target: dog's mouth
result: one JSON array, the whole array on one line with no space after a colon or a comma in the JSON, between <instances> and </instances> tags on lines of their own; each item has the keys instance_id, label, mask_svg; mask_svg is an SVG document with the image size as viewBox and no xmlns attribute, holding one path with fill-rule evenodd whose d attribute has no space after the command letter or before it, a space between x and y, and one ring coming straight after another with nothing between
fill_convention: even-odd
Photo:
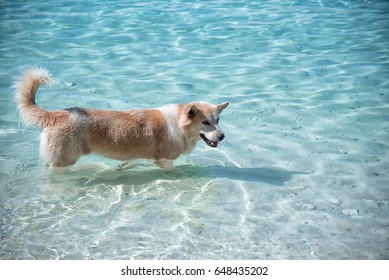
<instances>
[{"instance_id":1,"label":"dog's mouth","mask_svg":"<svg viewBox=\"0 0 389 280\"><path fill-rule=\"evenodd\" d=\"M206 138L204 134L200 133L200 136L204 141L207 145L214 148L217 147L218 143L219 142L215 142L210 140Z\"/></svg>"}]
</instances>

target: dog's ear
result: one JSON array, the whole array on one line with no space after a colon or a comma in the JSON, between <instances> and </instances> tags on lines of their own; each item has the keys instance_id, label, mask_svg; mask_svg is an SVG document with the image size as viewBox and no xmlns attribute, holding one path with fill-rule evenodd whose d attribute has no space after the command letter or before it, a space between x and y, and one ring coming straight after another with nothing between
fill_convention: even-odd
<instances>
[{"instance_id":1,"label":"dog's ear","mask_svg":"<svg viewBox=\"0 0 389 280\"><path fill-rule=\"evenodd\" d=\"M226 103L218 104L217 107L220 114L229 104L229 102L224 102Z\"/></svg>"},{"instance_id":2,"label":"dog's ear","mask_svg":"<svg viewBox=\"0 0 389 280\"><path fill-rule=\"evenodd\" d=\"M195 105L191 105L187 111L187 115L189 119L190 117L191 119L195 117L198 114L199 110Z\"/></svg>"}]
</instances>

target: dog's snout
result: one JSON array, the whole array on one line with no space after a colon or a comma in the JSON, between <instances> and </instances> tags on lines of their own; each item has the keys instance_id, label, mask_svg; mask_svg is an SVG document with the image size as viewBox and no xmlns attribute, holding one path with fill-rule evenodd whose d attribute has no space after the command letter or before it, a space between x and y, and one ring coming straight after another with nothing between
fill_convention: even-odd
<instances>
[{"instance_id":1,"label":"dog's snout","mask_svg":"<svg viewBox=\"0 0 389 280\"><path fill-rule=\"evenodd\" d=\"M219 138L219 141L222 141L225 137L224 133L221 133L218 138Z\"/></svg>"}]
</instances>

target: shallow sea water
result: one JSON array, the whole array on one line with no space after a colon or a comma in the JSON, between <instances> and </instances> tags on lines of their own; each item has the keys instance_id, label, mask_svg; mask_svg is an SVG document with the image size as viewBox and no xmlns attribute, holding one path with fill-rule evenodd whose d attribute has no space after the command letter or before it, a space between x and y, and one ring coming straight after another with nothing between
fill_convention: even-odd
<instances>
[{"instance_id":1,"label":"shallow sea water","mask_svg":"<svg viewBox=\"0 0 389 280\"><path fill-rule=\"evenodd\" d=\"M0 1L0 259L389 259L389 254L389 125L389 1L233 1ZM51 174L39 158L39 129L22 127L12 99L11 81L24 68L38 65L48 68L56 81L52 87L39 89L37 104L51 110L75 106L122 110L135 107L142 108L201 100L215 103L229 101L231 105L222 113L221 126L227 137L216 150L200 142L191 154L180 157L175 163L177 173L166 173L147 161L135 161L125 164L93 155L83 158L65 174Z\"/></svg>"}]
</instances>

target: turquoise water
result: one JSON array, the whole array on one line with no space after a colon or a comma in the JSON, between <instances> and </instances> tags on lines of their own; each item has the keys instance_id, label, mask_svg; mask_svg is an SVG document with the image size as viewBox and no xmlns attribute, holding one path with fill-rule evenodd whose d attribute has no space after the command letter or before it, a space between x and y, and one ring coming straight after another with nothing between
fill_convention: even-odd
<instances>
[{"instance_id":1,"label":"turquoise water","mask_svg":"<svg viewBox=\"0 0 389 280\"><path fill-rule=\"evenodd\" d=\"M1 1L0 9L0 259L389 259L389 156L389 1L233 1ZM181 156L175 163L178 172L166 173L146 161L134 161L124 165L95 155L84 157L65 174L51 174L39 158L39 129L22 127L12 101L12 79L24 68L37 65L48 68L56 81L52 87L39 89L37 103L50 110L75 106L122 110L135 107L142 108L200 100L215 103L230 101L230 106L223 112L220 124L227 137L216 150L200 142L190 155Z\"/></svg>"}]
</instances>

